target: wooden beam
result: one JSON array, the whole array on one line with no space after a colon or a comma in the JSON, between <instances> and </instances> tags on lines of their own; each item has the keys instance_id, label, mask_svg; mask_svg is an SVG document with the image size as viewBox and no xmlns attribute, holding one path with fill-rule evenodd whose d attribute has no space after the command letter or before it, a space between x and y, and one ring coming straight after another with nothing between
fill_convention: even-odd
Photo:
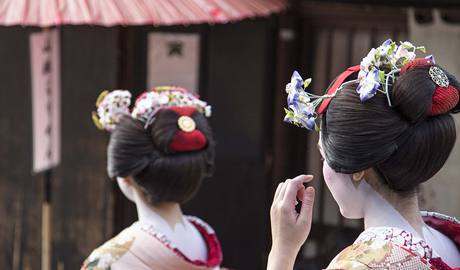
<instances>
[{"instance_id":1,"label":"wooden beam","mask_svg":"<svg viewBox=\"0 0 460 270\"><path fill-rule=\"evenodd\" d=\"M329 3L355 4L362 5L383 6L410 7L408 6L419 7L453 7L460 8L460 4L458 0L388 0L384 1L376 0L324 0L320 2ZM302 2L315 2L313 1L305 0Z\"/></svg>"},{"instance_id":2,"label":"wooden beam","mask_svg":"<svg viewBox=\"0 0 460 270\"><path fill-rule=\"evenodd\" d=\"M405 25L407 20L407 12L406 8L389 6L376 7L375 5L355 4L331 2L305 1L307 2L302 2L301 9L304 21L318 27L342 27L364 29L370 29L377 23L382 30L392 30L396 27L401 27L401 25Z\"/></svg>"}]
</instances>

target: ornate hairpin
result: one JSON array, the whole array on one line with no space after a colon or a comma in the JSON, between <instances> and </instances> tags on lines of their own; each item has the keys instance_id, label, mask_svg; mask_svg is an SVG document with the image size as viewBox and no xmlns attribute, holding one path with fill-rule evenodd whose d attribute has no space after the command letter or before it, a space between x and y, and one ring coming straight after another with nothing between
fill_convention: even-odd
<instances>
[{"instance_id":1,"label":"ornate hairpin","mask_svg":"<svg viewBox=\"0 0 460 270\"><path fill-rule=\"evenodd\" d=\"M434 83L441 87L448 87L449 85L449 80L446 74L440 68L435 66L431 66L429 70L429 74Z\"/></svg>"},{"instance_id":2,"label":"ornate hairpin","mask_svg":"<svg viewBox=\"0 0 460 270\"><path fill-rule=\"evenodd\" d=\"M321 96L315 95L306 91L307 86L311 83L311 79L303 80L298 72L294 71L290 82L286 87L288 108L285 108L286 115L284 120L309 130L318 129L315 123L318 115L323 113L332 99L336 96L339 91L349 84L358 83L357 91L362 102L366 102L373 97L379 92L386 95L390 107L392 106L390 96L391 87L399 75L401 68L411 61L416 58L416 51L420 51L425 52L425 48L415 46L409 42L401 42L399 46L389 38L381 46L372 49L362 61L359 66L350 67L339 76L326 94ZM346 80L358 71L357 79L351 80ZM435 61L430 55L429 60ZM319 110L315 110L319 106Z\"/></svg>"}]
</instances>

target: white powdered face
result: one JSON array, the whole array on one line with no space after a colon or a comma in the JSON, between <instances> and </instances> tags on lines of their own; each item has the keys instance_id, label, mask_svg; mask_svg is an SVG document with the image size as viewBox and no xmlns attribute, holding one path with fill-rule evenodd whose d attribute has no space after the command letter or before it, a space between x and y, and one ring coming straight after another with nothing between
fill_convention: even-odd
<instances>
[{"instance_id":1,"label":"white powdered face","mask_svg":"<svg viewBox=\"0 0 460 270\"><path fill-rule=\"evenodd\" d=\"M324 160L323 165L323 174L325 182L338 205L341 213L344 217L352 219L359 219L364 218L364 203L370 187L361 183L357 187L353 183L352 176L348 174L344 174L336 173ZM321 138L318 143L322 157L324 158L324 152L322 147Z\"/></svg>"},{"instance_id":2,"label":"white powdered face","mask_svg":"<svg viewBox=\"0 0 460 270\"><path fill-rule=\"evenodd\" d=\"M341 213L345 217L351 219L359 219L364 218L364 205L368 186L364 185L362 180L356 187L353 183L352 176L348 174L340 174L335 172L325 161L323 165L323 173L326 184L331 192L331 193L338 205Z\"/></svg>"}]
</instances>

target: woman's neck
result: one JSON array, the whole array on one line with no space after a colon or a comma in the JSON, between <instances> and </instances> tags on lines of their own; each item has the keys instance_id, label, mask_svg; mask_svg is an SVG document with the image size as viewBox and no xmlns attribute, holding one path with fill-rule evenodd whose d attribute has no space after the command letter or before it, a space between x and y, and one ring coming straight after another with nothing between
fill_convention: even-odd
<instances>
[{"instance_id":1,"label":"woman's neck","mask_svg":"<svg viewBox=\"0 0 460 270\"><path fill-rule=\"evenodd\" d=\"M139 221L142 223L153 223L153 225L157 225L159 222L162 223L165 221L171 228L174 228L176 224L183 222L183 214L179 203L173 202L163 202L152 205L148 204L138 193L135 197L135 201L138 214Z\"/></svg>"},{"instance_id":2,"label":"woman's neck","mask_svg":"<svg viewBox=\"0 0 460 270\"><path fill-rule=\"evenodd\" d=\"M425 225L419 211L418 200L416 194L405 196L395 193L390 192L381 194L371 188L372 189L366 199L364 210L364 218L365 228L381 226L393 227L397 227L414 233L420 237L423 237L423 228Z\"/></svg>"},{"instance_id":3,"label":"woman's neck","mask_svg":"<svg viewBox=\"0 0 460 270\"><path fill-rule=\"evenodd\" d=\"M185 218L181 210L179 203L171 202L164 202L153 205L147 204L140 194L136 192L134 200L137 208L139 223L144 226L153 227L154 232L159 233L163 236L184 255L193 261L206 261L208 257L208 251L206 243L204 239L198 230L192 222Z\"/></svg>"}]
</instances>

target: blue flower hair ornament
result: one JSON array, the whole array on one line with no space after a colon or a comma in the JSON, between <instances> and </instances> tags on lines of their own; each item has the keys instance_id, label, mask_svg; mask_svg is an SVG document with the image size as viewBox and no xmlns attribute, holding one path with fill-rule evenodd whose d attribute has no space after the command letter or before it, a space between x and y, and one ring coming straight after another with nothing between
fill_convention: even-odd
<instances>
[{"instance_id":1,"label":"blue flower hair ornament","mask_svg":"<svg viewBox=\"0 0 460 270\"><path fill-rule=\"evenodd\" d=\"M334 98L341 89L350 84L358 83L356 90L360 97L361 102L365 102L372 98L379 92L386 95L390 107L392 106L390 96L390 90L399 75L400 70L408 63L416 58L416 51L426 52L424 47L418 47L407 41L402 42L398 45L389 38L381 46L371 49L365 58L362 59L360 65L351 67L338 76L333 84L325 95L319 96L306 91L306 89L311 82L311 78L304 80L297 71L293 72L290 83L286 84L287 102L288 108L285 108L286 115L283 121L288 122L309 130L318 130L316 123L316 118L326 110L332 98ZM349 78L358 72L357 79L350 80ZM434 63L434 59L432 55L425 57Z\"/></svg>"}]
</instances>

